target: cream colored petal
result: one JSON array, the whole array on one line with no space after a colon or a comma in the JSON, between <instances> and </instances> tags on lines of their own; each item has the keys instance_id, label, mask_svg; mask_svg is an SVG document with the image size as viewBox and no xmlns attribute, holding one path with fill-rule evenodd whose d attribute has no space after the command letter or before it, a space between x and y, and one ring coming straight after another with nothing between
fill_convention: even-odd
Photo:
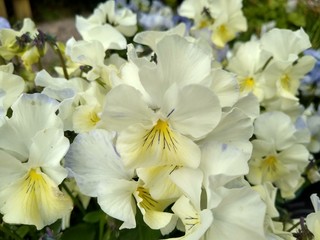
<instances>
[{"instance_id":1,"label":"cream colored petal","mask_svg":"<svg viewBox=\"0 0 320 240\"><path fill-rule=\"evenodd\" d=\"M54 182L38 168L39 169L32 169L22 177L9 186L0 193L1 211L3 215L3 220L8 223L19 224L28 224L35 225L38 230L42 229L45 226L53 223L60 218L64 217L66 215L72 210L72 202L70 198L62 193Z\"/></svg>"},{"instance_id":2,"label":"cream colored petal","mask_svg":"<svg viewBox=\"0 0 320 240\"><path fill-rule=\"evenodd\" d=\"M111 178L107 180L102 180L98 190L98 202L104 212L113 217L119 220L123 221L123 223L120 227L120 229L129 228L135 228L136 226L135 216L136 210L135 201L134 203L133 194L137 188L137 183L133 181L129 181L124 179L117 179Z\"/></svg>"},{"instance_id":3,"label":"cream colored petal","mask_svg":"<svg viewBox=\"0 0 320 240\"><path fill-rule=\"evenodd\" d=\"M195 139L199 139L202 138L216 127L220 120L221 116L221 107L218 99L216 95L208 88L198 85L193 84L184 87L174 95L172 94L165 95L166 99L164 100L165 108L161 108L160 112L164 112L169 120L172 127L180 133L185 135L190 136Z\"/></svg>"},{"instance_id":4,"label":"cream colored petal","mask_svg":"<svg viewBox=\"0 0 320 240\"><path fill-rule=\"evenodd\" d=\"M160 120L150 129L145 127L140 124L133 125L120 133L117 142L117 148L126 166L130 168L146 167L151 166L173 165L182 166L188 166L195 169L200 163L200 149L193 141L170 128L170 125L164 121Z\"/></svg>"},{"instance_id":5,"label":"cream colored petal","mask_svg":"<svg viewBox=\"0 0 320 240\"><path fill-rule=\"evenodd\" d=\"M132 125L137 123L141 123L147 127L153 123L155 116L154 112L150 109L144 101L143 96L138 90L133 87L123 84L122 84L112 89L107 95L106 98L106 105L103 111L101 118L105 123L107 128L113 130L122 130Z\"/></svg>"},{"instance_id":6,"label":"cream colored petal","mask_svg":"<svg viewBox=\"0 0 320 240\"><path fill-rule=\"evenodd\" d=\"M161 166L145 168L140 168L136 169L138 177L144 182L144 187L148 188L150 193L152 197L158 200L163 199L175 199L181 196L182 192L177 186L171 179L170 175L174 172L177 166L171 165L166 166Z\"/></svg>"},{"instance_id":7,"label":"cream colored petal","mask_svg":"<svg viewBox=\"0 0 320 240\"><path fill-rule=\"evenodd\" d=\"M79 134L74 140L65 158L65 166L70 169L73 174L82 193L91 196L98 196L97 187L101 181L107 180L111 178L118 179L125 179L130 180L134 173L125 170L122 162L119 156L115 150L113 144L115 133L112 133L105 130L95 130L88 133Z\"/></svg>"},{"instance_id":8,"label":"cream colored petal","mask_svg":"<svg viewBox=\"0 0 320 240\"><path fill-rule=\"evenodd\" d=\"M42 171L50 177L56 184L60 184L67 176L67 170L62 167L61 164L62 159L68 151L69 147L69 140L65 137L62 129L51 128L38 132L32 140L33 142L30 147L29 158L27 165L31 167L41 167Z\"/></svg>"}]
</instances>

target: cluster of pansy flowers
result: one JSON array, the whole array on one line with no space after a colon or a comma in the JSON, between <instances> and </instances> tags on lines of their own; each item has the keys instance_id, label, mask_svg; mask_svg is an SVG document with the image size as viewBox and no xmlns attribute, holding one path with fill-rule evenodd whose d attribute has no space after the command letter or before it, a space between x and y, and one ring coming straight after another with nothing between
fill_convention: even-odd
<instances>
[{"instance_id":1,"label":"cluster of pansy flowers","mask_svg":"<svg viewBox=\"0 0 320 240\"><path fill-rule=\"evenodd\" d=\"M3 63L0 67L0 211L6 223L35 225L39 230L61 218L67 219L73 209L71 198L58 187L67 177L75 180L79 194L96 198L102 210L109 216L122 221L121 229L132 229L136 227L136 213L140 210L144 221L151 229L160 230L164 238L169 238L171 232L178 228L182 236L169 239L295 239L287 226L276 220L279 216L275 203L277 191L285 199L292 199L305 180L301 175L306 171L311 153L319 153L319 125L309 109L305 111L297 96L301 80L315 65L315 57L301 54L311 46L308 36L303 30L272 29L260 37L254 36L249 42L236 43L221 63L217 61L239 33L247 29L247 21L242 14L242 0L185 0L178 9L179 15L190 19L193 23L190 29L181 23L166 31L144 31L137 33L137 15L126 6L118 7L114 1L102 2L89 17L76 16L76 27L83 40L69 39L65 46L38 30L30 19L24 19L22 30L0 29L0 55ZM49 44L64 61L61 67L55 66L55 76L45 70L33 72L34 64L39 63ZM305 218L308 229L319 239L319 201L314 194L312 198L316 212ZM16 75L15 66L25 66L25 74ZM126 58L120 57L116 51L126 49ZM67 132L75 133L75 139L65 138ZM133 37L133 43L128 43L126 37ZM312 178L319 178L316 172Z\"/></svg>"}]
</instances>

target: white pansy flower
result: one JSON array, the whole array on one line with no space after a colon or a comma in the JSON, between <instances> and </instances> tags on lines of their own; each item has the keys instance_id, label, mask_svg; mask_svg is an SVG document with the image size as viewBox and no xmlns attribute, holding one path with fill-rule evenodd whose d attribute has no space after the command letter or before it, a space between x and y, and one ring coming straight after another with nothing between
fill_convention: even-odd
<instances>
[{"instance_id":1,"label":"white pansy flower","mask_svg":"<svg viewBox=\"0 0 320 240\"><path fill-rule=\"evenodd\" d=\"M115 1L111 0L101 4L95 9L93 14L86 19L81 16L76 16L76 27L83 39L88 41L93 40L97 40L102 43L104 50L111 49L125 49L126 45L126 40L124 36L133 36L137 29L137 20L136 15L130 10L125 8L117 9L116 10Z\"/></svg>"},{"instance_id":2,"label":"white pansy flower","mask_svg":"<svg viewBox=\"0 0 320 240\"><path fill-rule=\"evenodd\" d=\"M266 64L271 55L261 49L259 41L252 41L254 40L241 44L236 50L235 54L231 58L228 64L227 69L236 74L239 82L240 87L241 95L244 96L251 92L261 101L265 97L265 93L267 90L262 78L261 77L261 73L265 64Z\"/></svg>"},{"instance_id":3,"label":"white pansy flower","mask_svg":"<svg viewBox=\"0 0 320 240\"><path fill-rule=\"evenodd\" d=\"M45 96L40 94L35 94L31 95L22 95L12 106L13 114L11 118L6 120L0 128L0 133L2 137L0 141L0 165L2 180L0 186L0 211L3 215L4 222L19 224L30 224L34 225L39 229L54 222L68 214L72 208L72 203L71 199L60 191L58 185L67 177L67 170L62 167L60 163L69 147L69 141L64 136L62 129L62 122L55 114L57 107L57 103Z\"/></svg>"},{"instance_id":4,"label":"white pansy flower","mask_svg":"<svg viewBox=\"0 0 320 240\"><path fill-rule=\"evenodd\" d=\"M124 222L119 229L136 227L135 216L137 204L143 215L146 223L153 229L159 229L165 227L171 220L172 214L162 211L172 202L158 201L152 198L148 189L132 179L134 177L133 172L126 169L123 164L113 145L115 134L102 130L94 130L87 133L79 134L75 139L66 157L66 164L75 178L81 192L89 196L98 197L98 202L102 209L109 215Z\"/></svg>"},{"instance_id":5,"label":"white pansy flower","mask_svg":"<svg viewBox=\"0 0 320 240\"><path fill-rule=\"evenodd\" d=\"M69 39L67 47L66 52L73 62L80 64L83 66L88 66L89 70L85 73L85 77L90 81L94 81L94 80L102 82L106 88L111 88L110 75L111 72L117 72L117 68L112 65L107 65L104 63L105 57L105 52L102 45L99 41L94 40L90 41L81 40L76 42L74 39Z\"/></svg>"},{"instance_id":6,"label":"white pansy flower","mask_svg":"<svg viewBox=\"0 0 320 240\"><path fill-rule=\"evenodd\" d=\"M0 116L5 116L9 107L11 107L11 106L23 91L24 91L25 85L24 81L20 76L13 74L13 64L11 63L6 65L0 66L0 87L1 85L0 92Z\"/></svg>"},{"instance_id":7,"label":"white pansy flower","mask_svg":"<svg viewBox=\"0 0 320 240\"><path fill-rule=\"evenodd\" d=\"M98 197L98 202L101 207L107 214L124 222L121 228L135 228L135 208L132 195L138 184L131 180L133 173L124 169L123 165L113 146L114 133L110 133L104 130L93 130L92 132L79 134L74 140L65 158L66 167L70 169L72 175L75 179L80 190L84 194L93 197Z\"/></svg>"},{"instance_id":8,"label":"white pansy flower","mask_svg":"<svg viewBox=\"0 0 320 240\"><path fill-rule=\"evenodd\" d=\"M274 183L280 190L283 197L288 198L293 197L296 190L300 187L303 182L301 175L308 163L309 153L304 145L300 144L299 140L296 136L298 131L294 126L288 116L281 112L266 112L259 116L254 123L254 130L255 138L252 142L253 146L253 152L252 157L249 163L250 169L249 173L247 176L250 182L254 184L261 184L269 181Z\"/></svg>"},{"instance_id":9,"label":"white pansy flower","mask_svg":"<svg viewBox=\"0 0 320 240\"><path fill-rule=\"evenodd\" d=\"M195 44L190 43L183 38L176 35L166 37L157 44L157 64L148 65L140 68L139 76L142 85L151 98L151 103L145 100L145 96L136 88L123 84L112 89L106 96L106 105L102 118L108 128L120 131L117 143L117 148L127 166L133 167L152 166L172 164L194 167L198 167L200 150L193 140L202 138L214 128L220 120L221 112L219 101L213 92L201 84L210 72L211 61L210 56L201 51Z\"/></svg>"},{"instance_id":10,"label":"white pansy flower","mask_svg":"<svg viewBox=\"0 0 320 240\"><path fill-rule=\"evenodd\" d=\"M275 60L286 61L293 62L298 59L298 54L311 47L311 43L310 42L309 37L302 28L298 30L294 31L287 29L281 29L275 28L264 34L261 38L261 43L262 49L272 54Z\"/></svg>"},{"instance_id":11,"label":"white pansy flower","mask_svg":"<svg viewBox=\"0 0 320 240\"><path fill-rule=\"evenodd\" d=\"M25 19L24 19L22 28L18 31L16 31L13 29L1 29L0 32L0 43L1 41L0 49L0 54L4 59L9 60L20 53L21 53L22 49L19 49L19 46L17 42L17 37L21 37L24 34L29 33L31 37L38 33L35 24L31 19L27 18Z\"/></svg>"},{"instance_id":12,"label":"white pansy flower","mask_svg":"<svg viewBox=\"0 0 320 240\"><path fill-rule=\"evenodd\" d=\"M72 130L78 133L81 132L85 132L98 127L100 119L100 115L104 103L105 95L108 90L96 82L88 82L81 78L72 78L68 80L61 78L52 78L44 69L43 71L38 72L35 79L36 85L45 87L42 92L50 97L51 97L60 101L59 110L59 116L64 122L64 126L65 130Z\"/></svg>"},{"instance_id":13,"label":"white pansy flower","mask_svg":"<svg viewBox=\"0 0 320 240\"><path fill-rule=\"evenodd\" d=\"M227 240L240 239L248 239L263 240L265 239L264 226L264 220L266 208L258 193L252 190L250 186L246 186L242 187L229 189L223 187L216 189L212 187L211 191L216 193L209 196L213 196L207 199L208 206L206 207L211 210L213 217L213 222L212 224L205 234L204 239L210 240L221 239ZM220 201L217 203L216 196L220 196Z\"/></svg>"},{"instance_id":14,"label":"white pansy flower","mask_svg":"<svg viewBox=\"0 0 320 240\"><path fill-rule=\"evenodd\" d=\"M191 30L207 30L211 35L211 40L217 47L222 48L230 41L234 39L237 33L242 31L246 31L247 27L247 23L241 9L242 7L242 0L215 0L211 1L205 0L200 1L192 0L187 0L183 2L178 11L180 15L193 19L195 23Z\"/></svg>"},{"instance_id":15,"label":"white pansy flower","mask_svg":"<svg viewBox=\"0 0 320 240\"><path fill-rule=\"evenodd\" d=\"M319 198L316 194L312 194L310 197L314 208L315 213L310 213L306 218L306 224L309 231L314 235L314 239L317 240L319 240L320 238L320 202Z\"/></svg>"},{"instance_id":16,"label":"white pansy flower","mask_svg":"<svg viewBox=\"0 0 320 240\"><path fill-rule=\"evenodd\" d=\"M265 88L270 90L266 94L266 99L275 98L280 98L278 97L293 99L297 99L298 89L300 84L300 80L312 69L316 61L313 57L309 56L303 56L297 60L297 62L293 63L289 61L277 61L275 60L270 62L262 74L265 84Z\"/></svg>"},{"instance_id":17,"label":"white pansy flower","mask_svg":"<svg viewBox=\"0 0 320 240\"><path fill-rule=\"evenodd\" d=\"M200 138L212 130L220 119L221 109L218 101L215 95L208 89L202 86L196 85L189 85L179 90L174 84L167 92L162 107L155 112L144 102L140 93L132 87L124 85L120 85L110 91L107 95L106 100L109 104L105 108L106 126L116 129L122 130L119 135L117 143L117 148L125 163L129 167L152 166L172 164L183 166L198 167L200 159L200 151L198 147L192 140ZM194 101L191 99L200 99L204 101ZM135 98L135 102L131 101Z\"/></svg>"},{"instance_id":18,"label":"white pansy flower","mask_svg":"<svg viewBox=\"0 0 320 240\"><path fill-rule=\"evenodd\" d=\"M185 24L181 23L179 24L173 28L168 29L170 30L164 31L148 31L140 32L135 35L133 40L138 43L141 44L149 46L151 49L155 50L156 48L157 43L164 37L168 35L175 35L184 36L186 33L186 28Z\"/></svg>"}]
</instances>

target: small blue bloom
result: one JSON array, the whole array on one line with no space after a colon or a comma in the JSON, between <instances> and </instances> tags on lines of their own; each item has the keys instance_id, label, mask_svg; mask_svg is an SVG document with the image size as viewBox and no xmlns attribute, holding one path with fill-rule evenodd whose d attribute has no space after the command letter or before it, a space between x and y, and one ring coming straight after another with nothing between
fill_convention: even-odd
<instances>
[{"instance_id":1,"label":"small blue bloom","mask_svg":"<svg viewBox=\"0 0 320 240\"><path fill-rule=\"evenodd\" d=\"M301 90L303 95L308 96L314 95L316 96L320 96L320 50L310 49L309 49L304 52L306 56L307 55L313 56L316 60L317 60L313 69L303 78L301 82L300 89Z\"/></svg>"},{"instance_id":2,"label":"small blue bloom","mask_svg":"<svg viewBox=\"0 0 320 240\"><path fill-rule=\"evenodd\" d=\"M6 18L0 17L0 29L8 28L12 28L11 27L9 22Z\"/></svg>"}]
</instances>

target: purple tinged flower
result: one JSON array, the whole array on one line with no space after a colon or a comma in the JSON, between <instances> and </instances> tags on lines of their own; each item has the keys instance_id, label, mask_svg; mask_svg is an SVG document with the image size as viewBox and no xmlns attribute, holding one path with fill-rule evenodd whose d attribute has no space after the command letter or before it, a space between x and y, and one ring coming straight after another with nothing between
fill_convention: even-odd
<instances>
[{"instance_id":1,"label":"purple tinged flower","mask_svg":"<svg viewBox=\"0 0 320 240\"><path fill-rule=\"evenodd\" d=\"M9 22L6 18L0 17L0 29L8 28L12 28L11 27Z\"/></svg>"},{"instance_id":2,"label":"purple tinged flower","mask_svg":"<svg viewBox=\"0 0 320 240\"><path fill-rule=\"evenodd\" d=\"M301 82L300 89L305 96L315 95L316 96L320 96L320 50L310 49L309 49L304 52L305 55L309 55L314 57L317 61L315 64L313 69L303 78Z\"/></svg>"}]
</instances>

